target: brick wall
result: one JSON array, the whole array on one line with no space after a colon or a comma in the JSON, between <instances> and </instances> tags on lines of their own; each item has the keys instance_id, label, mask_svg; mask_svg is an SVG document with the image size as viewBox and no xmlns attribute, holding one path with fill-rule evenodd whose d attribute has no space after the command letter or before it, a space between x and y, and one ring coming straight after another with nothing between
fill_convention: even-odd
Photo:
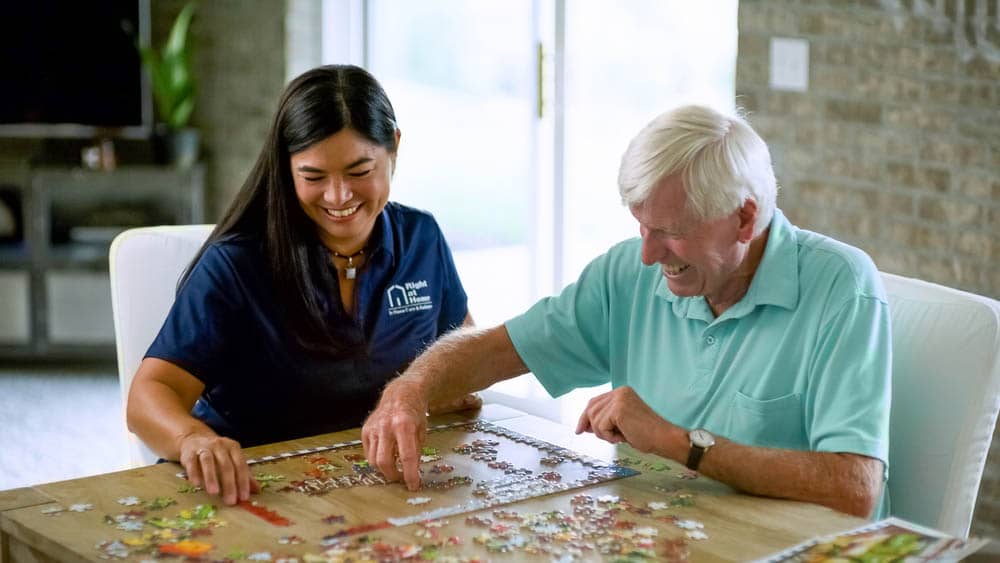
<instances>
[{"instance_id":1,"label":"brick wall","mask_svg":"<svg viewBox=\"0 0 1000 563\"><path fill-rule=\"evenodd\" d=\"M1000 296L1000 61L1000 33L996 2L946 0L943 15L932 12L937 3L912 0L744 0L740 4L736 102L750 112L750 120L772 148L780 185L779 205L798 226L828 234L867 250L881 270L916 277L996 298ZM770 37L798 37L809 41L809 88L804 93L769 89ZM1000 439L994 439L972 531L1000 538ZM976 5L988 7L986 17L975 14ZM987 29L977 36L977 24Z\"/></svg>"},{"instance_id":2,"label":"brick wall","mask_svg":"<svg viewBox=\"0 0 1000 563\"><path fill-rule=\"evenodd\" d=\"M740 6L737 75L737 103L750 111L751 120L772 147L782 191L778 202L795 224L830 234L867 250L881 269L1000 298L1000 87L1000 62L986 59L987 48L1000 49L1000 33L995 12L988 12L989 43L962 47L952 27L927 15L914 15L913 0L866 1L862 0L744 0ZM769 43L772 36L805 38L810 44L809 88L805 93L769 90ZM967 0L964 36L973 43L974 0ZM947 0L945 18L957 19L957 0Z\"/></svg>"},{"instance_id":3,"label":"brick wall","mask_svg":"<svg viewBox=\"0 0 1000 563\"><path fill-rule=\"evenodd\" d=\"M192 29L197 87L196 105L191 124L201 130L203 159L207 166L208 220L214 222L232 200L256 159L285 81L285 1L265 0L214 0L198 3ZM156 45L162 45L176 15L184 5L184 0L154 0L151 4L152 37Z\"/></svg>"}]
</instances>

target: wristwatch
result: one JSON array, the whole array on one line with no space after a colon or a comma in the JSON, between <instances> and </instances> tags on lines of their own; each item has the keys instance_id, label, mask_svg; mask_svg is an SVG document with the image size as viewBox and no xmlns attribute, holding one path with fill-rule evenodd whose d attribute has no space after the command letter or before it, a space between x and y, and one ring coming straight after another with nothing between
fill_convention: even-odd
<instances>
[{"instance_id":1,"label":"wristwatch","mask_svg":"<svg viewBox=\"0 0 1000 563\"><path fill-rule=\"evenodd\" d=\"M686 463L686 467L692 470L697 470L704 453L715 444L715 437L705 429L695 429L688 432L688 435L691 445L688 458Z\"/></svg>"}]
</instances>

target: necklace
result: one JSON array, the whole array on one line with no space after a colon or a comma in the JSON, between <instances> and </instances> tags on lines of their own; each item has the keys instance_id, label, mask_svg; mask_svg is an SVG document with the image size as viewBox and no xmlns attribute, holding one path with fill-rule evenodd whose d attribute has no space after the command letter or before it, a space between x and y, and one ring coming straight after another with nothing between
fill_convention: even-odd
<instances>
[{"instance_id":1,"label":"necklace","mask_svg":"<svg viewBox=\"0 0 1000 563\"><path fill-rule=\"evenodd\" d=\"M340 258L346 258L348 262L344 271L346 279L350 279L352 280L356 278L357 268L354 264L354 259L365 254L364 253L365 249L363 248L350 255L343 255L334 250L330 250L334 256Z\"/></svg>"}]
</instances>

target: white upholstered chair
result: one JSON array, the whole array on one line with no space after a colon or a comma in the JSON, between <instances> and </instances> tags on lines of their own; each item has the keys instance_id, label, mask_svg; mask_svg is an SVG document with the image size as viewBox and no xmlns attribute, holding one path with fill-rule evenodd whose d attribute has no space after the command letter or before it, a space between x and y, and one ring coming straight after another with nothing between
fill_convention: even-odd
<instances>
[{"instance_id":1,"label":"white upholstered chair","mask_svg":"<svg viewBox=\"0 0 1000 563\"><path fill-rule=\"evenodd\" d=\"M132 379L146 351L158 332L174 300L179 277L207 238L214 225L184 225L137 228L125 231L116 237L110 248L109 262L113 312L123 416ZM128 433L130 461L134 467L156 463L158 457L133 434Z\"/></svg>"},{"instance_id":2,"label":"white upholstered chair","mask_svg":"<svg viewBox=\"0 0 1000 563\"><path fill-rule=\"evenodd\" d=\"M892 514L961 537L968 535L986 459L991 443L1000 404L1000 301L922 281L884 273L883 277L888 297L893 331L892 401L888 484Z\"/></svg>"}]
</instances>

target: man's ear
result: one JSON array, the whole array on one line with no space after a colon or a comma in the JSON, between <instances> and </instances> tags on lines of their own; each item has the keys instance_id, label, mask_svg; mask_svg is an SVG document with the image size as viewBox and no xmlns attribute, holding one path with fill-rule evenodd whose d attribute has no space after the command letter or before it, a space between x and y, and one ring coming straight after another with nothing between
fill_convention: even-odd
<instances>
[{"instance_id":1,"label":"man's ear","mask_svg":"<svg viewBox=\"0 0 1000 563\"><path fill-rule=\"evenodd\" d=\"M747 243L753 239L758 212L758 207L756 202L752 199L746 199L738 211L739 224L738 231L738 238L740 242Z\"/></svg>"}]
</instances>

